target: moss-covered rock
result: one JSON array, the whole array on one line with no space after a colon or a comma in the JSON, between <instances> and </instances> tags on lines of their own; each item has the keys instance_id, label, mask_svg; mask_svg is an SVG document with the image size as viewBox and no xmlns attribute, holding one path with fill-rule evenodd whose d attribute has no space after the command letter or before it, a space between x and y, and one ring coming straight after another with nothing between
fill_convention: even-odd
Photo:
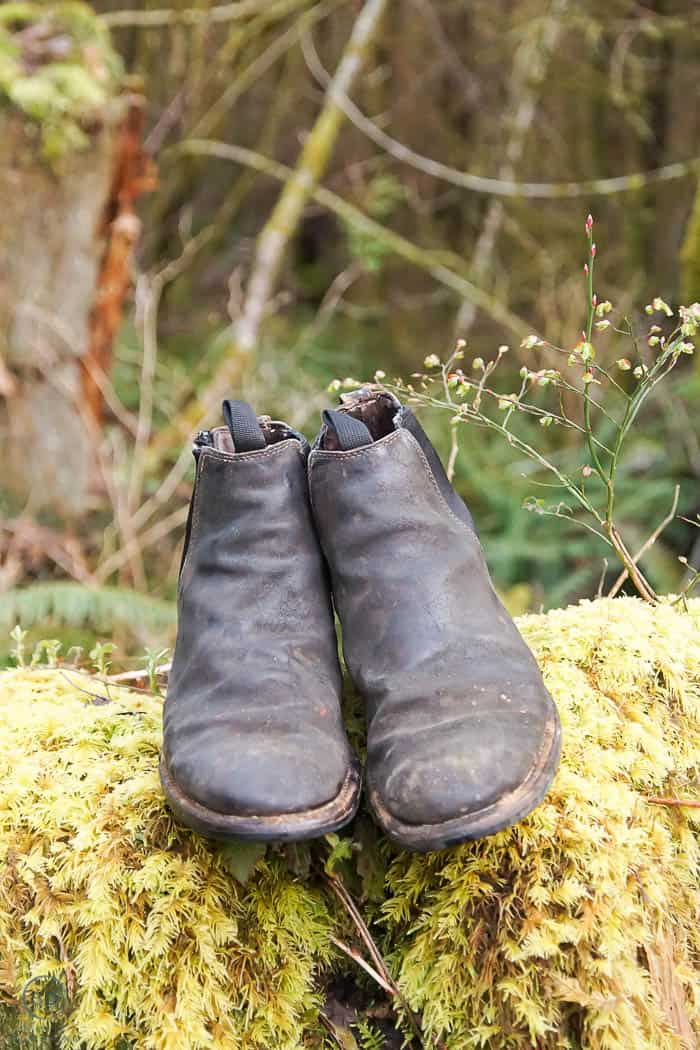
<instances>
[{"instance_id":1,"label":"moss-covered rock","mask_svg":"<svg viewBox=\"0 0 700 1050\"><path fill-rule=\"evenodd\" d=\"M652 608L633 598L592 602L519 621L562 712L565 744L561 770L545 803L522 824L481 842L421 858L376 845L386 869L384 892L362 904L394 974L429 1038L437 1034L451 1050L477 1046L526 1050L679 1050L695 1046L700 1029L700 810L650 803L650 797L700 798L700 603ZM62 1045L72 1050L282 1048L318 1045L315 1018L322 997L323 975L348 964L331 946L331 933L344 920L324 887L320 864L328 845L313 846L308 877L290 871L284 854L268 850L244 886L232 876L247 858L191 835L170 820L158 783L161 702L69 672L20 668L0 676L0 998L5 1004L5 1045L36 1048L51 1045L48 1030L66 1018ZM371 867L365 838L362 869Z\"/></svg>"}]
</instances>

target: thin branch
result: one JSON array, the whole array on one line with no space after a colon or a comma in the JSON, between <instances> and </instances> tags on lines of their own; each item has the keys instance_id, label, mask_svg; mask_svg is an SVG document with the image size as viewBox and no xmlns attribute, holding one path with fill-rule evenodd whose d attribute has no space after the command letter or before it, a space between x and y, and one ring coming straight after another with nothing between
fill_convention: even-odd
<instances>
[{"instance_id":1,"label":"thin branch","mask_svg":"<svg viewBox=\"0 0 700 1050\"><path fill-rule=\"evenodd\" d=\"M94 575L94 582L103 583L115 572L127 564L132 556L137 553L141 553L145 548L160 542L185 523L188 513L188 507L179 507L140 535L136 534L129 538L122 548L106 558L98 567Z\"/></svg>"},{"instance_id":2,"label":"thin branch","mask_svg":"<svg viewBox=\"0 0 700 1050\"><path fill-rule=\"evenodd\" d=\"M289 240L293 236L310 195L325 171L337 138L344 113L335 98L347 95L363 67L388 0L367 0L356 21L342 57L327 90L322 108L306 140L295 169L287 180L276 204L258 238L255 256L241 313L234 325L234 336L237 349L244 355L251 354L257 346L260 326L268 303L271 298Z\"/></svg>"},{"instance_id":3,"label":"thin branch","mask_svg":"<svg viewBox=\"0 0 700 1050\"><path fill-rule=\"evenodd\" d=\"M356 963L378 984L390 995L394 997L396 993L394 988L389 984L385 980L377 971L364 960L360 953L351 948L337 938L330 936L329 938L331 942Z\"/></svg>"},{"instance_id":4,"label":"thin branch","mask_svg":"<svg viewBox=\"0 0 700 1050\"><path fill-rule=\"evenodd\" d=\"M248 90L287 52L298 42L306 27L323 19L340 5L341 0L328 0L328 2L316 4L299 19L272 41L264 50L229 83L221 95L199 119L189 134L194 138L207 137L215 130L220 120L243 94ZM285 7L285 15L299 6L308 6L308 0L292 0Z\"/></svg>"},{"instance_id":5,"label":"thin branch","mask_svg":"<svg viewBox=\"0 0 700 1050\"><path fill-rule=\"evenodd\" d=\"M635 191L653 184L681 179L700 170L700 156L687 161L668 164L652 170L614 177L579 181L539 182L520 182L511 178L494 178L461 171L421 154L390 136L370 118L366 116L350 98L337 96L337 101L350 121L365 135L394 158L438 179L474 192L502 197L540 199L556 199L612 195L617 193ZM322 77L322 68L317 71Z\"/></svg>"},{"instance_id":6,"label":"thin branch","mask_svg":"<svg viewBox=\"0 0 700 1050\"><path fill-rule=\"evenodd\" d=\"M499 178L513 180L516 173L516 167L522 159L530 131L535 120L541 87L545 79L550 60L562 31L562 17L568 8L568 0L554 0L540 30L525 40L516 52L510 86L512 119L508 122L511 129L505 152L505 160L499 172ZM492 266L492 262L505 213L505 207L502 198L494 197L490 202L471 258L470 275L479 285L484 281ZM464 300L456 318L456 332L465 339L476 320L476 311L472 302Z\"/></svg>"},{"instance_id":7,"label":"thin branch","mask_svg":"<svg viewBox=\"0 0 700 1050\"><path fill-rule=\"evenodd\" d=\"M600 578L595 597L599 599L603 597L603 589L609 564L607 558L603 558Z\"/></svg>"},{"instance_id":8,"label":"thin branch","mask_svg":"<svg viewBox=\"0 0 700 1050\"><path fill-rule=\"evenodd\" d=\"M363 942L373 960L375 965L382 975L385 981L393 984L392 978L384 961L355 902L340 879L336 876L328 876L329 882L333 891L338 897L352 919Z\"/></svg>"},{"instance_id":9,"label":"thin branch","mask_svg":"<svg viewBox=\"0 0 700 1050\"><path fill-rule=\"evenodd\" d=\"M141 499L145 468L145 450L149 440L152 428L154 393L154 384L158 353L158 339L157 332L159 303L165 285L164 270L150 278L145 277L139 282L144 290L143 297L143 351L139 393L139 408L132 463L127 494L127 508L132 515Z\"/></svg>"},{"instance_id":10,"label":"thin branch","mask_svg":"<svg viewBox=\"0 0 700 1050\"><path fill-rule=\"evenodd\" d=\"M422 1032L419 1017L413 1012L387 967L354 900L338 876L326 876L330 886L345 908L353 922L374 963L373 968L354 950L333 938L330 939L372 976L388 993L400 1003L421 1045L425 1046L425 1038ZM439 1050L447 1050L438 1036L432 1036L432 1044Z\"/></svg>"},{"instance_id":11,"label":"thin branch","mask_svg":"<svg viewBox=\"0 0 700 1050\"><path fill-rule=\"evenodd\" d=\"M148 28L164 26L170 28L181 25L219 24L250 17L260 13L260 0L237 0L237 2L219 5L208 8L141 10L133 9L106 13L101 16L103 22L111 28L133 27Z\"/></svg>"},{"instance_id":12,"label":"thin branch","mask_svg":"<svg viewBox=\"0 0 700 1050\"><path fill-rule=\"evenodd\" d=\"M523 338L531 333L532 327L502 304L477 287L458 271L447 264L446 260L458 266L462 261L453 253L432 251L419 246L367 216L358 208L325 187L317 187L309 193L312 198L351 226L374 237L401 258L430 274L435 280L449 288L462 298L472 299L485 313L519 338ZM209 140L188 140L176 147L180 151L188 154L214 156L250 167L282 182L287 181L292 174L291 169L269 158L240 146Z\"/></svg>"},{"instance_id":13,"label":"thin branch","mask_svg":"<svg viewBox=\"0 0 700 1050\"><path fill-rule=\"evenodd\" d=\"M536 98L535 87L544 78L548 58L555 46L560 28L559 14L567 8L568 0L554 0L552 17L546 21L534 44L529 41L520 50L515 65L522 73L513 92L515 102L514 129L508 144L506 161L500 176L512 178L515 164L522 154L529 129L534 119ZM469 273L477 286L482 283L490 266L498 232L503 216L503 205L498 199L490 204L481 234L477 242ZM321 62L308 29L302 37L302 49L307 66L318 81L331 91L330 77ZM457 327L459 334L469 330L476 316L477 306L473 295L466 295L459 310ZM340 105L350 120L355 123L366 119L346 94L338 96ZM377 126L368 122L373 129Z\"/></svg>"},{"instance_id":14,"label":"thin branch","mask_svg":"<svg viewBox=\"0 0 700 1050\"><path fill-rule=\"evenodd\" d=\"M143 668L107 676L106 682L114 683L119 683L133 681L148 677L148 669ZM155 675L163 675L167 674L171 671L172 665L171 661L156 666L152 672ZM155 695L146 690L137 690L141 692L147 692L151 695Z\"/></svg>"},{"instance_id":15,"label":"thin branch","mask_svg":"<svg viewBox=\"0 0 700 1050\"><path fill-rule=\"evenodd\" d=\"M335 1045L341 1050L346 1050L339 1036L335 1026L325 1014L319 1010L318 1019L331 1037Z\"/></svg>"},{"instance_id":16,"label":"thin branch","mask_svg":"<svg viewBox=\"0 0 700 1050\"><path fill-rule=\"evenodd\" d=\"M671 807L694 808L700 809L700 800L691 800L674 798L654 797L645 797L645 801L650 804L667 806Z\"/></svg>"},{"instance_id":17,"label":"thin branch","mask_svg":"<svg viewBox=\"0 0 700 1050\"><path fill-rule=\"evenodd\" d=\"M673 521L676 515L679 500L680 490L680 486L676 484L675 488L672 506L669 512L650 535L633 558L635 566L656 541L669 524ZM615 597L621 588L629 577L629 572L626 567L620 574L608 592L608 597Z\"/></svg>"},{"instance_id":18,"label":"thin branch","mask_svg":"<svg viewBox=\"0 0 700 1050\"><path fill-rule=\"evenodd\" d=\"M133 526L136 531L151 514L144 511L145 504L140 503L147 462L147 447L152 428L153 390L158 351L158 314L160 302L166 286L182 274L200 249L210 240L215 228L214 223L202 229L185 243L179 256L171 260L146 282L143 311L143 352L139 407L128 495L128 506L133 516ZM156 493L155 504L153 497L147 501L148 507L154 509L161 502L160 493L165 487L170 495L186 471L190 456L181 454L173 470ZM164 484L173 480L174 485Z\"/></svg>"}]
</instances>

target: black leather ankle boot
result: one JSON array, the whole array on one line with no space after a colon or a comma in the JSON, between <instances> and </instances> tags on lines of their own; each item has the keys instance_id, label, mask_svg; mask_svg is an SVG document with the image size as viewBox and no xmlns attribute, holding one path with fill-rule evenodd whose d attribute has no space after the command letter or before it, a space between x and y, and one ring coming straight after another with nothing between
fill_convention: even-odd
<instances>
[{"instance_id":1,"label":"black leather ankle boot","mask_svg":"<svg viewBox=\"0 0 700 1050\"><path fill-rule=\"evenodd\" d=\"M227 426L199 434L195 447L197 467L180 577L178 635L164 712L164 738L160 769L164 791L177 818L209 837L287 840L318 836L338 828L352 818L357 807L360 777L340 718L341 679L328 583L308 500L307 468L308 444L286 424L257 417L245 402L224 402Z\"/></svg>"},{"instance_id":2,"label":"black leather ankle boot","mask_svg":"<svg viewBox=\"0 0 700 1050\"><path fill-rule=\"evenodd\" d=\"M425 852L491 834L523 818L543 799L557 768L560 750L559 718L533 656L494 591L469 511L450 485L436 453L412 412L385 391L365 390L348 396L341 411L324 413L325 424L309 459L310 494L318 531L331 570L334 601L342 626L344 655L352 677L367 706L368 731L367 789L376 819L394 843Z\"/></svg>"}]
</instances>

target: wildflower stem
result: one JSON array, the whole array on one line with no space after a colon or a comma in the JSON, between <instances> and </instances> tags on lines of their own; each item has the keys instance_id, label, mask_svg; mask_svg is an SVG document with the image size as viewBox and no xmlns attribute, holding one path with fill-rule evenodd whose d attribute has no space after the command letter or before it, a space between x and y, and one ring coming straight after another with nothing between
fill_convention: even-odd
<instances>
[{"instance_id":1,"label":"wildflower stem","mask_svg":"<svg viewBox=\"0 0 700 1050\"><path fill-rule=\"evenodd\" d=\"M675 485L674 496L672 506L669 512L647 539L637 552L633 559L636 565L644 555L653 545L664 530L674 518L677 510L680 492L680 485ZM609 591L608 597L614 597L619 591L622 586L629 577L629 572L626 567L620 574Z\"/></svg>"},{"instance_id":2,"label":"wildflower stem","mask_svg":"<svg viewBox=\"0 0 700 1050\"><path fill-rule=\"evenodd\" d=\"M604 484L609 485L609 478L604 469L595 446L591 416L591 400L588 383L584 382L583 392L584 424L589 453L594 467ZM595 259L595 246L593 242L592 222L586 224L587 237L589 245L589 260L586 268L587 284L587 315L586 342L590 347L595 311L593 284L593 278Z\"/></svg>"}]
</instances>

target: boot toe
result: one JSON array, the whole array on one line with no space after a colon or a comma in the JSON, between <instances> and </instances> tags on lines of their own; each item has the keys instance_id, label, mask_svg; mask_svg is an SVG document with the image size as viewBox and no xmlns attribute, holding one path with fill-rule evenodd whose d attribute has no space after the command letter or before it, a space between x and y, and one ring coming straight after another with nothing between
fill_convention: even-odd
<instances>
[{"instance_id":1,"label":"boot toe","mask_svg":"<svg viewBox=\"0 0 700 1050\"><path fill-rule=\"evenodd\" d=\"M208 734L197 742L197 746L182 747L167 759L170 774L184 795L192 801L216 813L243 816L274 817L301 813L324 806L338 795L347 776L350 765L349 753L333 741L324 740L322 745L313 742L309 736L277 739L268 731L222 741L220 733Z\"/></svg>"},{"instance_id":2,"label":"boot toe","mask_svg":"<svg viewBox=\"0 0 700 1050\"><path fill-rule=\"evenodd\" d=\"M536 771L551 738L556 716L551 700L547 697L546 708L535 717L519 714L518 718L500 713L490 718L467 718L457 724L426 726L414 734L392 738L391 734L382 735L375 744L370 735L368 751L369 779L373 793L394 819L406 825L439 825L462 818L475 817L502 803L517 792Z\"/></svg>"}]
</instances>

